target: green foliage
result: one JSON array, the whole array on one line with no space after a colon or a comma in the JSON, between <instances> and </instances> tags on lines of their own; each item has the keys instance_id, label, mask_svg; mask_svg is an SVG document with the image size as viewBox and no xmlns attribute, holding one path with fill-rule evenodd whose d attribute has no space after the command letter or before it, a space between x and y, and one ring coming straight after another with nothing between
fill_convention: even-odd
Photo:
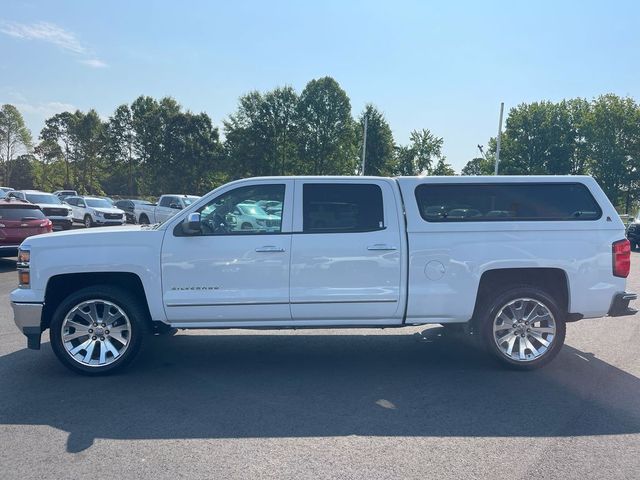
<instances>
[{"instance_id":1,"label":"green foliage","mask_svg":"<svg viewBox=\"0 0 640 480\"><path fill-rule=\"evenodd\" d=\"M442 157L443 138L437 137L427 129L419 130L415 130L411 132L409 146L396 148L396 161L394 171L395 175L408 176L431 174L432 166L435 161L439 161Z\"/></svg>"},{"instance_id":2,"label":"green foliage","mask_svg":"<svg viewBox=\"0 0 640 480\"><path fill-rule=\"evenodd\" d=\"M451 176L455 175L455 171L450 164L446 163L445 158L441 157L433 170L432 169L431 175L438 176Z\"/></svg>"},{"instance_id":3,"label":"green foliage","mask_svg":"<svg viewBox=\"0 0 640 480\"><path fill-rule=\"evenodd\" d=\"M349 99L345 91L341 89L338 83L330 77L325 77L320 79L310 81L301 93L297 108L298 116L298 148L299 156L306 174L319 175L347 175L356 173L357 163L357 154L355 125L351 115L351 108Z\"/></svg>"},{"instance_id":4,"label":"green foliage","mask_svg":"<svg viewBox=\"0 0 640 480\"><path fill-rule=\"evenodd\" d=\"M367 117L367 140L365 166L365 175L369 175L388 176L393 174L394 164L395 145L391 129L384 116L374 105L368 104L360 116L356 133L357 144L361 146L363 141L364 118ZM361 165L358 165L358 173L361 173Z\"/></svg>"},{"instance_id":5,"label":"green foliage","mask_svg":"<svg viewBox=\"0 0 640 480\"><path fill-rule=\"evenodd\" d=\"M27 153L31 148L32 141L30 132L26 127L22 116L15 106L8 104L4 104L0 109L0 165L2 168L2 180L5 185L11 180L12 168L18 155Z\"/></svg>"}]
</instances>

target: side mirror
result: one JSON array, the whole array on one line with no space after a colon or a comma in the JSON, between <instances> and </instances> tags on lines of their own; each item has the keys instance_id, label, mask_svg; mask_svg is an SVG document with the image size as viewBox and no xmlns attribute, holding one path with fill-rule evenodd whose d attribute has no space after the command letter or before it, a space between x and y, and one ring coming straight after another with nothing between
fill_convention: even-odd
<instances>
[{"instance_id":1,"label":"side mirror","mask_svg":"<svg viewBox=\"0 0 640 480\"><path fill-rule=\"evenodd\" d=\"M185 234L192 235L201 234L201 224L200 226L201 218L200 213L194 212L196 213L190 213L187 217L183 222L183 231Z\"/></svg>"},{"instance_id":2,"label":"side mirror","mask_svg":"<svg viewBox=\"0 0 640 480\"><path fill-rule=\"evenodd\" d=\"M175 203L171 203L170 206L171 209L178 209L178 210L182 209L182 206L179 204Z\"/></svg>"}]
</instances>

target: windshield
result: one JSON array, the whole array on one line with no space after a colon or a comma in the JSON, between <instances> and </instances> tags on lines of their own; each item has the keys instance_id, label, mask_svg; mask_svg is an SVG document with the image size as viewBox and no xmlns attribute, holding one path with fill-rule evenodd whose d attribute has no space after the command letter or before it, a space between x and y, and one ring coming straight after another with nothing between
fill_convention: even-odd
<instances>
[{"instance_id":1,"label":"windshield","mask_svg":"<svg viewBox=\"0 0 640 480\"><path fill-rule=\"evenodd\" d=\"M43 219L46 217L41 210L37 208L12 208L0 207L0 220L20 220L39 219Z\"/></svg>"},{"instance_id":2,"label":"windshield","mask_svg":"<svg viewBox=\"0 0 640 480\"><path fill-rule=\"evenodd\" d=\"M85 199L87 206L95 208L112 208L112 206L107 200L103 199Z\"/></svg>"},{"instance_id":3,"label":"windshield","mask_svg":"<svg viewBox=\"0 0 640 480\"><path fill-rule=\"evenodd\" d=\"M185 206L189 206L190 205L200 198L201 197L197 197L191 196L189 197L185 197L182 199Z\"/></svg>"},{"instance_id":4,"label":"windshield","mask_svg":"<svg viewBox=\"0 0 640 480\"><path fill-rule=\"evenodd\" d=\"M58 197L54 195L50 194L33 194L27 193L25 195L27 200L32 203L39 204L60 204L62 203Z\"/></svg>"}]
</instances>

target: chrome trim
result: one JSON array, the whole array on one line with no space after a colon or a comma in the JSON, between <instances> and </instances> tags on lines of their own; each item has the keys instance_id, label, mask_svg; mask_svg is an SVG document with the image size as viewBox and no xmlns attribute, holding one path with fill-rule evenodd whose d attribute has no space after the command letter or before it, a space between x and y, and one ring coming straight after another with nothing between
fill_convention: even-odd
<instances>
[{"instance_id":1,"label":"chrome trim","mask_svg":"<svg viewBox=\"0 0 640 480\"><path fill-rule=\"evenodd\" d=\"M40 328L41 324L42 311L43 307L43 303L22 303L10 302L14 312L14 322L24 334L24 328L35 327Z\"/></svg>"},{"instance_id":2,"label":"chrome trim","mask_svg":"<svg viewBox=\"0 0 640 480\"><path fill-rule=\"evenodd\" d=\"M329 304L333 303L338 304L352 304L375 303L397 303L397 300L375 299L370 300L349 300L337 301L333 300L321 301L309 301L287 302L238 302L216 303L184 304L173 303L164 305L167 307L198 307L221 306L244 306L267 305L284 305L288 304L295 305L324 304Z\"/></svg>"}]
</instances>

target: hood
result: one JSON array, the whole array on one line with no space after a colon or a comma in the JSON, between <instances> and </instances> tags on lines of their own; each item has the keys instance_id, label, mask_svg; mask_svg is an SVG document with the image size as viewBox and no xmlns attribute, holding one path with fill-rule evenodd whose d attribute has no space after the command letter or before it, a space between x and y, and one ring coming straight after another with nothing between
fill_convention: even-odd
<instances>
[{"instance_id":1,"label":"hood","mask_svg":"<svg viewBox=\"0 0 640 480\"><path fill-rule=\"evenodd\" d=\"M64 209L71 210L71 206L64 204L52 204L40 203L35 204L37 205L41 208L59 208Z\"/></svg>"},{"instance_id":2,"label":"hood","mask_svg":"<svg viewBox=\"0 0 640 480\"><path fill-rule=\"evenodd\" d=\"M105 213L124 214L124 211L118 208L111 208L91 207L87 207L97 212Z\"/></svg>"},{"instance_id":3,"label":"hood","mask_svg":"<svg viewBox=\"0 0 640 480\"><path fill-rule=\"evenodd\" d=\"M27 238L22 244L37 247L50 245L66 245L70 248L76 245L95 244L101 243L108 244L114 242L129 235L144 235L157 232L139 225L125 225L116 227L103 228L70 230L54 232L41 236Z\"/></svg>"}]
</instances>

